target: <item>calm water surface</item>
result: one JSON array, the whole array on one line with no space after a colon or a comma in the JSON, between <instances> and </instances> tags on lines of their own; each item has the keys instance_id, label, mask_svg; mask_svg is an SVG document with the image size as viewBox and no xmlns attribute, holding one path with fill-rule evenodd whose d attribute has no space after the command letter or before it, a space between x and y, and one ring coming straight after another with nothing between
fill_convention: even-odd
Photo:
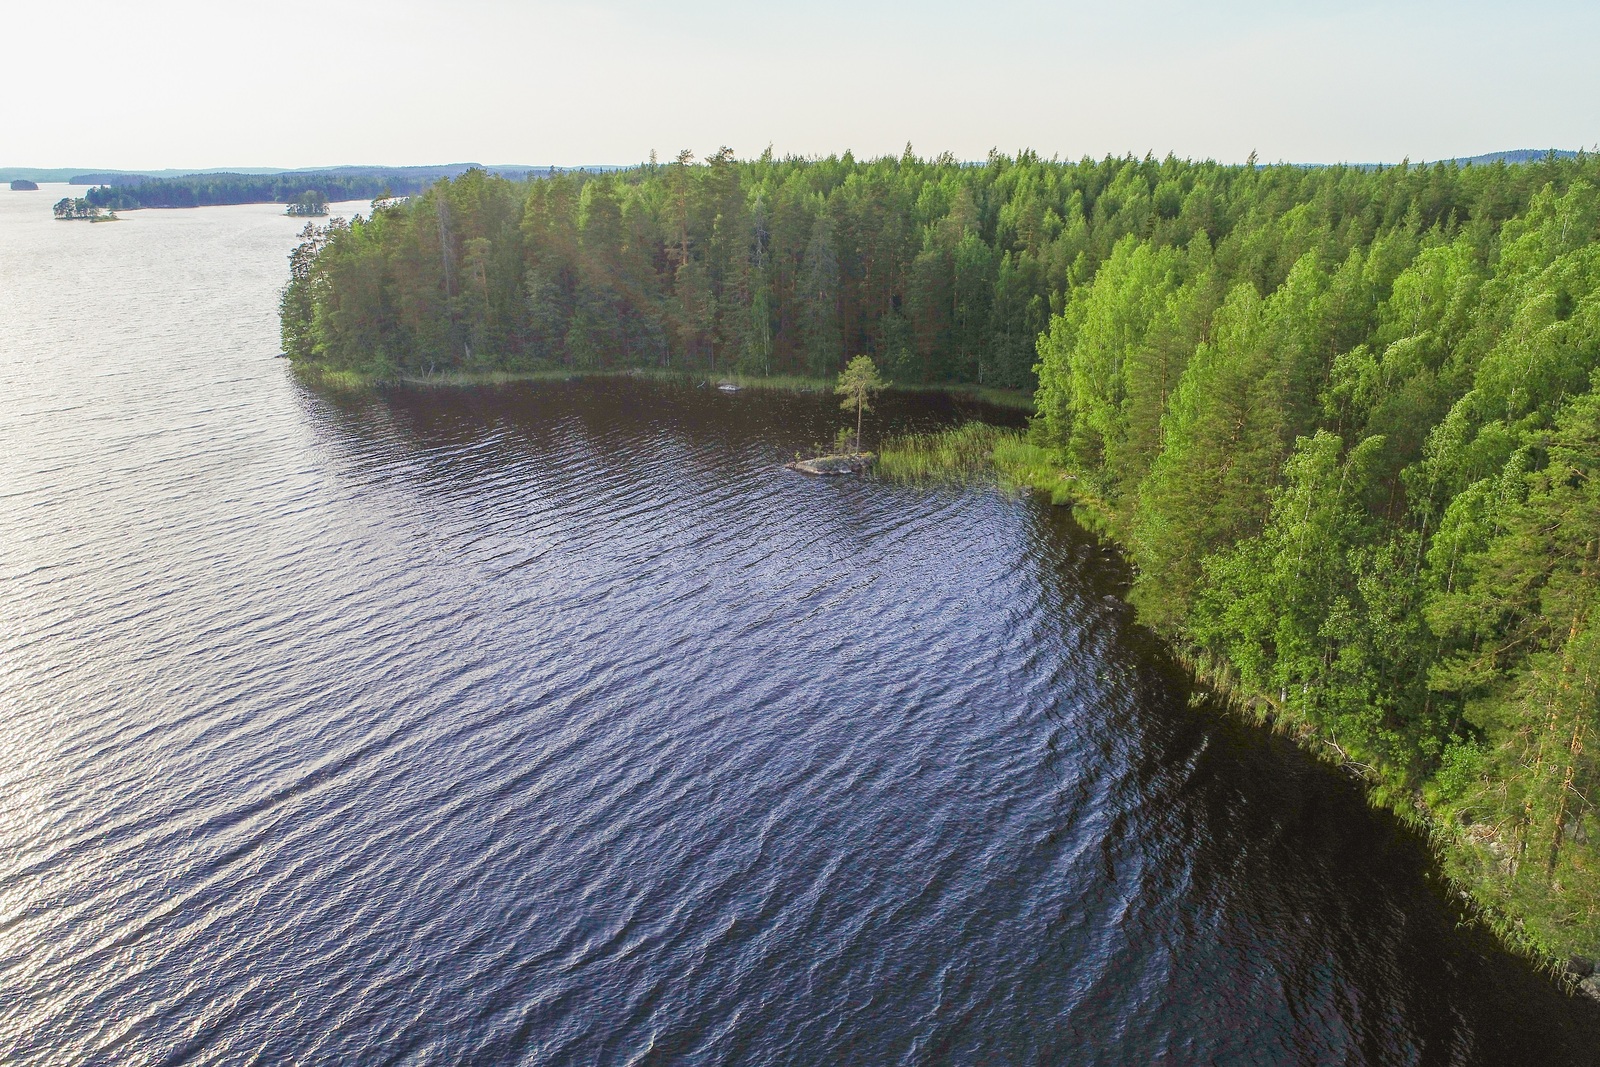
<instances>
[{"instance_id":1,"label":"calm water surface","mask_svg":"<svg viewBox=\"0 0 1600 1067\"><path fill-rule=\"evenodd\" d=\"M338 401L299 388L276 355L274 302L297 225L268 206L134 213L115 226L53 223L52 190L0 194L0 1055L4 1063L1401 1064L1600 1063L1598 1016L1462 927L1420 848L1336 774L1200 705L1119 602L1120 568L1053 510L988 493L804 480L778 463L839 424L830 399L594 383ZM928 399L887 403L879 426L939 425L967 413Z\"/></svg>"}]
</instances>

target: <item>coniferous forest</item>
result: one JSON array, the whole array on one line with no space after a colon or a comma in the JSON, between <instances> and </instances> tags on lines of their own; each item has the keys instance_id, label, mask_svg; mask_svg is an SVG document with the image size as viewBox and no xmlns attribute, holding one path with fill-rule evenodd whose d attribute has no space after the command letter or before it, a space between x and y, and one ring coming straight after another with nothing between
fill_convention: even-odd
<instances>
[{"instance_id":1,"label":"coniferous forest","mask_svg":"<svg viewBox=\"0 0 1600 1067\"><path fill-rule=\"evenodd\" d=\"M1138 573L1131 593L1145 621L1190 651L1213 675L1341 759L1396 809L1426 815L1452 873L1536 946L1562 953L1600 948L1600 487L1600 161L1591 155L1521 164L1314 168L1127 158L1067 163L995 154L983 165L914 158L737 161L727 150L695 160L514 183L475 171L368 217L308 230L281 302L285 352L309 368L383 380L446 371L651 368L825 377L865 353L895 382L1037 387L1031 442L1127 552Z\"/></svg>"}]
</instances>

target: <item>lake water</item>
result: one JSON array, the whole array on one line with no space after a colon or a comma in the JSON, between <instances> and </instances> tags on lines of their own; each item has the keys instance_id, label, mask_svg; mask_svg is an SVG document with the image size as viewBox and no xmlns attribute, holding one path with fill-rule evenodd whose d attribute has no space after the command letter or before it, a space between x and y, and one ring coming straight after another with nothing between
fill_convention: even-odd
<instances>
[{"instance_id":1,"label":"lake water","mask_svg":"<svg viewBox=\"0 0 1600 1067\"><path fill-rule=\"evenodd\" d=\"M277 354L275 304L298 223L268 205L132 214L112 226L52 221L52 189L0 196L0 1060L7 1063L1404 1064L1600 1063L1600 1018L1460 923L1417 840L1365 806L1351 781L1203 704L1120 602L1122 569L1055 509L986 492L808 480L779 464L841 423L832 399L608 382L338 400L299 387ZM939 425L970 415L946 401L891 398L874 428Z\"/></svg>"}]
</instances>

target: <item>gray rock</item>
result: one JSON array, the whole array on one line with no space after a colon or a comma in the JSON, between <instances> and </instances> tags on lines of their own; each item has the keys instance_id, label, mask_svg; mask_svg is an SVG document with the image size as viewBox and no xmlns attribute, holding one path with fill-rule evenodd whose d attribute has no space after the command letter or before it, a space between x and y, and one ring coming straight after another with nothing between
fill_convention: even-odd
<instances>
[{"instance_id":1,"label":"gray rock","mask_svg":"<svg viewBox=\"0 0 1600 1067\"><path fill-rule=\"evenodd\" d=\"M1578 985L1578 990L1582 993L1595 1000L1600 1002L1600 976L1591 976L1582 980Z\"/></svg>"},{"instance_id":2,"label":"gray rock","mask_svg":"<svg viewBox=\"0 0 1600 1067\"><path fill-rule=\"evenodd\" d=\"M1569 959L1566 968L1569 973L1581 978L1588 977L1595 974L1596 966L1594 959L1581 956L1574 956Z\"/></svg>"},{"instance_id":3,"label":"gray rock","mask_svg":"<svg viewBox=\"0 0 1600 1067\"><path fill-rule=\"evenodd\" d=\"M785 465L789 469L812 475L829 476L851 475L863 473L871 466L875 458L872 453L854 453L823 456L810 459L800 459Z\"/></svg>"}]
</instances>

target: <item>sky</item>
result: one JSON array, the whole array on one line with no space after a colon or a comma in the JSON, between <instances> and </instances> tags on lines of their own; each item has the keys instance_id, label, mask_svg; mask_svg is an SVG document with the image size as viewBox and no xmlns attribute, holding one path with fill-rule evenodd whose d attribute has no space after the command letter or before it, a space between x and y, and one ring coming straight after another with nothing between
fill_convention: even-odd
<instances>
[{"instance_id":1,"label":"sky","mask_svg":"<svg viewBox=\"0 0 1600 1067\"><path fill-rule=\"evenodd\" d=\"M539 165L627 164L689 148L702 156L725 144L749 158L771 145L776 155L899 154L908 142L923 156L949 151L966 160L1028 147L1049 158L1147 152L1239 162L1254 151L1263 162L1413 162L1516 148L1590 148L1600 141L1600 2L1569 0L1418 2L1217 0L1213 3L998 0L983 2L857 0L544 3L512 0L387 0L383 5L336 0L240 5L195 0L83 1L70 8L19 0L0 9L0 165L134 169L472 162Z\"/></svg>"}]
</instances>

